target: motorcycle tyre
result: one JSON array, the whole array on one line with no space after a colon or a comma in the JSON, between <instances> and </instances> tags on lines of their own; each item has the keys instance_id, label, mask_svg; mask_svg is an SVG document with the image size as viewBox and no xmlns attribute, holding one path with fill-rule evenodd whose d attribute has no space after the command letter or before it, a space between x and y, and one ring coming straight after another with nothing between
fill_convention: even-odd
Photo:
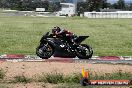
<instances>
[{"instance_id":1,"label":"motorcycle tyre","mask_svg":"<svg viewBox=\"0 0 132 88\"><path fill-rule=\"evenodd\" d=\"M43 47L41 45L36 48L36 52L37 56L38 56L43 59L47 59L51 57L54 53L54 49L52 45L50 44L49 44L52 49L53 50L51 55L49 56L44 56L40 55L37 51L41 48L39 47Z\"/></svg>"},{"instance_id":2,"label":"motorcycle tyre","mask_svg":"<svg viewBox=\"0 0 132 88\"><path fill-rule=\"evenodd\" d=\"M90 55L86 56L80 55L80 52L79 54L77 50L76 53L76 54L79 59L87 59L91 58L93 54L93 50L92 49L89 45L83 44L80 45L83 46L90 50L90 52L91 50Z\"/></svg>"}]
</instances>

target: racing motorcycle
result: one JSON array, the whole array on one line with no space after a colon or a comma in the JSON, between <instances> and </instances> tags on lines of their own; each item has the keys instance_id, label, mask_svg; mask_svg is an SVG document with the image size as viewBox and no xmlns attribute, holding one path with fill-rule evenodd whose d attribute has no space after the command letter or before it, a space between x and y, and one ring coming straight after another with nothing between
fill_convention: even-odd
<instances>
[{"instance_id":1,"label":"racing motorcycle","mask_svg":"<svg viewBox=\"0 0 132 88\"><path fill-rule=\"evenodd\" d=\"M62 37L55 36L51 34L49 33L51 32L46 32L48 33L44 34L40 41L40 43L38 47L36 48L36 52L37 56L38 56L43 59L46 59L50 58L53 54L53 56L62 57L71 57L69 56L76 57L76 56L80 59L87 59L91 58L93 54L93 50L92 49L89 45L83 44L80 43L85 40L85 39L89 37L90 36L77 36L76 39L74 39L75 44L71 44L66 40Z\"/></svg>"}]
</instances>

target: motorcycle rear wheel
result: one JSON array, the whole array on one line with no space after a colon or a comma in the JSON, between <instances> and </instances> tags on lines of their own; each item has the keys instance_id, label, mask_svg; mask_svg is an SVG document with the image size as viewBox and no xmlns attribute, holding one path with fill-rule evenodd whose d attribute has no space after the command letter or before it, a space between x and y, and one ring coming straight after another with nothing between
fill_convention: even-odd
<instances>
[{"instance_id":1,"label":"motorcycle rear wheel","mask_svg":"<svg viewBox=\"0 0 132 88\"><path fill-rule=\"evenodd\" d=\"M79 59L87 59L91 58L93 54L93 50L92 49L89 45L83 44L82 43L79 47L79 48L76 49L76 54Z\"/></svg>"},{"instance_id":2,"label":"motorcycle rear wheel","mask_svg":"<svg viewBox=\"0 0 132 88\"><path fill-rule=\"evenodd\" d=\"M54 51L54 50L51 44L46 43L44 44L39 44L41 45L36 48L36 52L37 56L38 56L43 59L47 59L51 57L53 55Z\"/></svg>"}]
</instances>

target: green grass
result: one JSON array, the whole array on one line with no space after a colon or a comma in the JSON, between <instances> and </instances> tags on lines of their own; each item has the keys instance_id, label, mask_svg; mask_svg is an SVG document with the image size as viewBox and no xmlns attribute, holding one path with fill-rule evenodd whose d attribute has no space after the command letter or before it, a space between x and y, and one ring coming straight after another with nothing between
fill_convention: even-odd
<instances>
[{"instance_id":1,"label":"green grass","mask_svg":"<svg viewBox=\"0 0 132 88\"><path fill-rule=\"evenodd\" d=\"M104 86L98 85L96 85L92 86L94 85L82 86L78 84L64 84L60 85L53 88L132 88L128 86L117 86L111 85L109 86L105 85L107 86L103 85Z\"/></svg>"},{"instance_id":2,"label":"green grass","mask_svg":"<svg viewBox=\"0 0 132 88\"><path fill-rule=\"evenodd\" d=\"M94 85L82 86L78 84L61 84L63 85L59 85L55 87L52 88L131 88L131 86L120 86L108 85L110 86L106 85L102 85L104 86L98 85Z\"/></svg>"},{"instance_id":3,"label":"green grass","mask_svg":"<svg viewBox=\"0 0 132 88\"><path fill-rule=\"evenodd\" d=\"M0 13L3 11L0 7Z\"/></svg>"},{"instance_id":4,"label":"green grass","mask_svg":"<svg viewBox=\"0 0 132 88\"><path fill-rule=\"evenodd\" d=\"M127 80L130 80L132 85L132 73L128 72L123 72L120 70L112 73L104 73L106 74L101 73L100 75L95 73L93 76L93 73L91 73L89 79L96 80L125 80L123 79Z\"/></svg>"},{"instance_id":5,"label":"green grass","mask_svg":"<svg viewBox=\"0 0 132 88\"><path fill-rule=\"evenodd\" d=\"M10 82L14 83L29 83L33 80L32 79L27 77L23 75L17 75L19 76L15 76L14 78L15 79Z\"/></svg>"},{"instance_id":6,"label":"green grass","mask_svg":"<svg viewBox=\"0 0 132 88\"><path fill-rule=\"evenodd\" d=\"M86 39L85 43L88 44L89 44L93 47L94 53L94 55L105 56L109 55L111 56L115 55L119 56L123 56L132 55L132 19L91 19L74 17L72 18L51 18L31 17L9 17L1 16L0 19L0 54L35 54L35 50L37 46L42 35L47 31L48 31L56 25L61 27L64 28L68 29L78 35L88 35L91 37L87 39Z\"/></svg>"},{"instance_id":7,"label":"green grass","mask_svg":"<svg viewBox=\"0 0 132 88\"><path fill-rule=\"evenodd\" d=\"M51 83L56 84L61 83L65 83L70 84L68 83L72 84L70 83L74 84L78 83L79 84L80 83L80 79L82 79L82 75L80 74L78 74L64 75L60 73L54 72L52 73L44 74L39 76L38 81L38 82ZM88 78L90 80L130 80L130 84L132 85L132 73L128 72L122 72L120 69L119 71L111 73L104 73L106 74L100 73L102 74L90 73L90 74Z\"/></svg>"},{"instance_id":8,"label":"green grass","mask_svg":"<svg viewBox=\"0 0 132 88\"><path fill-rule=\"evenodd\" d=\"M38 77L38 82L52 83L54 84L63 83L80 83L80 80L82 76L79 74L66 75L66 77L64 74L56 72L52 72L52 73L43 74Z\"/></svg>"},{"instance_id":9,"label":"green grass","mask_svg":"<svg viewBox=\"0 0 132 88\"><path fill-rule=\"evenodd\" d=\"M53 84L62 83L64 82L64 78L63 74L56 72L52 72L54 73L49 73L41 75L38 80L40 82L53 83Z\"/></svg>"},{"instance_id":10,"label":"green grass","mask_svg":"<svg viewBox=\"0 0 132 88\"><path fill-rule=\"evenodd\" d=\"M0 88L11 88L13 87L8 87L7 84L0 84Z\"/></svg>"},{"instance_id":11,"label":"green grass","mask_svg":"<svg viewBox=\"0 0 132 88\"><path fill-rule=\"evenodd\" d=\"M36 76L30 78L26 76L22 75L17 75L15 76L11 79L5 79L4 81L0 81L0 84L8 83L8 84L12 83L16 84L20 83L24 83L25 84L33 82L40 83L44 83L59 84L57 85L61 84L65 84L61 86L61 85L56 88L65 88L66 85L67 87L68 88L83 88L80 85L80 80L82 79L82 75L80 73L76 73L69 75L65 75L61 73L57 72L52 72L50 73L38 75L34 75ZM128 72L122 72L122 70L118 70L120 71L116 71L112 73L104 73L106 74L100 73L102 74L98 73L97 74L94 72L95 73L91 72L89 74L89 75L88 79L91 80L130 80L130 87L132 84L132 73ZM0 85L0 87L3 86L5 85ZM1 71L4 72L4 71L5 70ZM96 87L98 88L98 86Z\"/></svg>"},{"instance_id":12,"label":"green grass","mask_svg":"<svg viewBox=\"0 0 132 88\"><path fill-rule=\"evenodd\" d=\"M0 81L3 80L6 75L6 72L2 69L0 69Z\"/></svg>"}]
</instances>

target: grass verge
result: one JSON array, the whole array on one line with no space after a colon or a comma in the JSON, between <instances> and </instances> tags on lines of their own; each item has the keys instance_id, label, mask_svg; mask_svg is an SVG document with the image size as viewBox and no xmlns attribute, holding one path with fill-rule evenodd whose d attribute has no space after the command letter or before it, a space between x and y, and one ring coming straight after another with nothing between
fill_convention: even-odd
<instances>
[{"instance_id":1,"label":"grass verge","mask_svg":"<svg viewBox=\"0 0 132 88\"><path fill-rule=\"evenodd\" d=\"M3 80L6 75L6 71L5 71L2 69L0 69L0 81Z\"/></svg>"},{"instance_id":2,"label":"grass verge","mask_svg":"<svg viewBox=\"0 0 132 88\"><path fill-rule=\"evenodd\" d=\"M66 76L62 75L64 74L56 73L47 73L49 74L45 74L40 76L38 81L40 82L55 83L53 84L62 83L80 83L80 79L82 78L81 74L74 74ZM130 84L132 85L132 73L126 72L122 72L120 69L118 72L110 73L102 74L100 75L95 73L94 75L92 74L90 74L89 79L92 80L90 79L95 80L130 80Z\"/></svg>"},{"instance_id":3,"label":"grass verge","mask_svg":"<svg viewBox=\"0 0 132 88\"><path fill-rule=\"evenodd\" d=\"M1 84L0 82L0 88L10 88L12 87L8 87L7 84Z\"/></svg>"},{"instance_id":4,"label":"grass verge","mask_svg":"<svg viewBox=\"0 0 132 88\"><path fill-rule=\"evenodd\" d=\"M43 74L39 76L37 76L34 78L29 78L23 75L19 75L15 76L13 80L8 80L0 81L0 83L5 83L11 81L11 83L23 83L38 82L49 83L56 84L63 83L70 84L68 83L72 84L70 83L75 84L79 84L80 82L81 77L82 79L82 75L80 74L74 74L76 73L69 75L64 75L61 73L56 72L52 72L52 73ZM101 75L94 73L89 75L89 79L92 80L90 79L95 80L130 80L130 84L132 85L132 73L127 72L123 72L120 70L117 72L111 73L101 74ZM1 79L3 80L5 76L5 72L4 70L0 70L0 78L1 76L0 80Z\"/></svg>"},{"instance_id":5,"label":"grass verge","mask_svg":"<svg viewBox=\"0 0 132 88\"><path fill-rule=\"evenodd\" d=\"M85 39L87 40L83 43L89 44L93 47L94 53L94 55L105 56L115 56L113 55L120 56L131 56L132 54L132 35L132 24L131 26L132 20L130 19L95 19L79 18L75 17L71 18L58 18L50 17L52 18L36 17L13 17L3 16L5 17L0 17L0 50L1 50L0 54L35 54L35 50L38 45L40 39L45 32L50 30L56 25L69 30L70 31L78 35L89 35L90 37L89 39Z\"/></svg>"},{"instance_id":6,"label":"grass verge","mask_svg":"<svg viewBox=\"0 0 132 88\"><path fill-rule=\"evenodd\" d=\"M94 73L94 75L92 74L91 73L89 78L91 79L98 80L96 79L106 80L104 79L109 80L113 80L111 79L116 80L124 80L124 79L128 80L132 80L132 73L128 72L124 72L121 70L119 70L119 71L111 73L107 73L99 75L97 74L99 73Z\"/></svg>"},{"instance_id":7,"label":"grass verge","mask_svg":"<svg viewBox=\"0 0 132 88\"><path fill-rule=\"evenodd\" d=\"M19 76L15 76L14 78L15 79L10 82L17 83L29 83L33 80L32 79L27 77L23 75L17 75Z\"/></svg>"},{"instance_id":8,"label":"grass verge","mask_svg":"<svg viewBox=\"0 0 132 88\"><path fill-rule=\"evenodd\" d=\"M40 82L52 83L56 84L59 83L63 83L64 79L64 78L63 74L55 72L51 73L49 73L41 75L38 80Z\"/></svg>"}]
</instances>

